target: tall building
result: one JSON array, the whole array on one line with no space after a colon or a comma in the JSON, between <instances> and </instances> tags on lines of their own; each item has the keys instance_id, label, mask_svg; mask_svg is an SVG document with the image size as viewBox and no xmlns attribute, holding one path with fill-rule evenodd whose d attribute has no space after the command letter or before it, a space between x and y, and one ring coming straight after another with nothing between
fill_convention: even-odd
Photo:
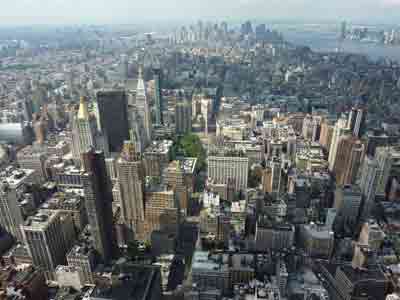
<instances>
[{"instance_id":1,"label":"tall building","mask_svg":"<svg viewBox=\"0 0 400 300\"><path fill-rule=\"evenodd\" d=\"M11 187L8 183L2 183L0 186L0 226L4 229L16 239L22 242L23 238L20 228L20 226L23 222L23 217L21 209L18 205L19 198L18 193L16 189Z\"/></svg>"},{"instance_id":2,"label":"tall building","mask_svg":"<svg viewBox=\"0 0 400 300\"><path fill-rule=\"evenodd\" d=\"M99 135L96 118L95 119L94 115L89 114L88 105L86 99L82 96L80 100L79 110L75 116L73 116L72 132L72 136L73 156L76 161L80 161L82 153L87 151L92 148L98 149Z\"/></svg>"},{"instance_id":3,"label":"tall building","mask_svg":"<svg viewBox=\"0 0 400 300\"><path fill-rule=\"evenodd\" d=\"M145 145L148 145L151 140L152 136L152 124L151 113L150 109L149 100L147 96L146 86L142 74L142 69L140 67L139 71L136 92L136 100L135 104L137 109L137 111L141 118L145 132L146 136L146 141Z\"/></svg>"},{"instance_id":4,"label":"tall building","mask_svg":"<svg viewBox=\"0 0 400 300\"><path fill-rule=\"evenodd\" d=\"M359 215L361 205L362 201L362 196L361 191L358 186L350 186L338 187L335 192L335 199L334 206L338 211L339 216L346 220L352 221L356 221Z\"/></svg>"},{"instance_id":5,"label":"tall building","mask_svg":"<svg viewBox=\"0 0 400 300\"><path fill-rule=\"evenodd\" d=\"M156 124L161 125L163 124L163 99L162 90L163 76L162 69L158 68L153 68L153 75L155 87L155 118Z\"/></svg>"},{"instance_id":6,"label":"tall building","mask_svg":"<svg viewBox=\"0 0 400 300\"><path fill-rule=\"evenodd\" d=\"M333 131L331 145L330 144L328 163L329 161L329 170L333 172L337 155L338 144L339 146L340 137L348 133L349 131L348 127L347 126L347 120L342 116L336 123Z\"/></svg>"},{"instance_id":7,"label":"tall building","mask_svg":"<svg viewBox=\"0 0 400 300\"><path fill-rule=\"evenodd\" d=\"M400 147L390 146L392 147L380 147L376 148L375 158L378 164L379 174L378 184L376 193L382 195L387 195L388 190L390 190L390 183L389 181L390 177L397 175L400 171Z\"/></svg>"},{"instance_id":8,"label":"tall building","mask_svg":"<svg viewBox=\"0 0 400 300\"><path fill-rule=\"evenodd\" d=\"M109 261L112 256L113 241L112 226L113 219L112 210L112 193L111 184L108 179L106 167L103 153L92 149L82 155L82 159L84 171L82 178L83 187L84 187L85 202L88 219L92 235L94 239L94 245L102 260L106 262Z\"/></svg>"},{"instance_id":9,"label":"tall building","mask_svg":"<svg viewBox=\"0 0 400 300\"><path fill-rule=\"evenodd\" d=\"M175 117L176 133L179 135L190 133L192 129L191 110L191 105L185 100L181 102L177 102L175 108Z\"/></svg>"},{"instance_id":10,"label":"tall building","mask_svg":"<svg viewBox=\"0 0 400 300\"><path fill-rule=\"evenodd\" d=\"M107 141L109 152L120 152L124 141L128 139L129 135L127 108L127 97L125 91L115 90L111 90L109 91L101 91L97 93L97 103L99 118L99 122L101 127L101 131Z\"/></svg>"},{"instance_id":11,"label":"tall building","mask_svg":"<svg viewBox=\"0 0 400 300\"><path fill-rule=\"evenodd\" d=\"M33 260L35 267L41 268L44 272L47 279L54 279L56 267L61 264L65 264L65 258L68 250L64 238L62 224L59 211L55 210L40 210L36 215L29 218L27 220L21 227L25 243Z\"/></svg>"},{"instance_id":12,"label":"tall building","mask_svg":"<svg viewBox=\"0 0 400 300\"><path fill-rule=\"evenodd\" d=\"M381 170L379 170L377 162L373 159L367 156L366 155L362 168L360 184L361 191L364 197L364 202L363 209L361 215L363 219L368 219L369 215L370 215L371 209L374 203L379 179Z\"/></svg>"},{"instance_id":13,"label":"tall building","mask_svg":"<svg viewBox=\"0 0 400 300\"><path fill-rule=\"evenodd\" d=\"M189 195L188 188L185 182L183 166L179 160L177 160L170 163L170 164L166 170L166 181L167 185L171 187L175 192L179 205L179 209L186 211L188 207Z\"/></svg>"},{"instance_id":14,"label":"tall building","mask_svg":"<svg viewBox=\"0 0 400 300\"><path fill-rule=\"evenodd\" d=\"M359 168L361 164L361 160L363 155L364 147L362 143L356 138L350 135L344 135L339 137L336 158L333 171L336 177L336 181L339 185L354 184L356 179Z\"/></svg>"},{"instance_id":15,"label":"tall building","mask_svg":"<svg viewBox=\"0 0 400 300\"><path fill-rule=\"evenodd\" d=\"M122 218L130 233L131 233L129 238L134 239L134 234L139 222L144 222L145 213L144 208L144 186L145 182L144 167L141 159L136 151L134 144L130 141L126 141L120 157L117 162L117 168L120 194L121 198L121 208Z\"/></svg>"},{"instance_id":16,"label":"tall building","mask_svg":"<svg viewBox=\"0 0 400 300\"><path fill-rule=\"evenodd\" d=\"M232 179L235 181L235 191L244 190L247 188L248 178L248 157L230 156L218 156L208 155L208 177L216 183L219 184L228 184L229 180Z\"/></svg>"},{"instance_id":17,"label":"tall building","mask_svg":"<svg viewBox=\"0 0 400 300\"><path fill-rule=\"evenodd\" d=\"M348 123L348 127L349 127L353 135L359 138L361 137L364 132L365 126L365 119L366 121L365 111L362 109L353 107L349 115Z\"/></svg>"},{"instance_id":18,"label":"tall building","mask_svg":"<svg viewBox=\"0 0 400 300\"><path fill-rule=\"evenodd\" d=\"M40 180L39 181L43 182L47 180L48 176L47 177L46 162L48 155L45 150L41 147L34 146L28 145L17 152L17 160L20 167L24 169L31 169L36 171L36 174Z\"/></svg>"},{"instance_id":19,"label":"tall building","mask_svg":"<svg viewBox=\"0 0 400 300\"><path fill-rule=\"evenodd\" d=\"M321 126L320 137L319 141L320 143L324 148L325 149L329 150L331 145L334 128L331 121L327 119L326 119L322 122Z\"/></svg>"}]
</instances>

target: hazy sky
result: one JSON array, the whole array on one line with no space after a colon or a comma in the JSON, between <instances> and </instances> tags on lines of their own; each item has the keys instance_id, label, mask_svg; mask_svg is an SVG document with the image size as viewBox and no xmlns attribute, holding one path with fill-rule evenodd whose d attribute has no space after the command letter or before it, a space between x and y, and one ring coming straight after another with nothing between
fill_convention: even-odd
<instances>
[{"instance_id":1,"label":"hazy sky","mask_svg":"<svg viewBox=\"0 0 400 300\"><path fill-rule=\"evenodd\" d=\"M1 0L0 17L0 24L61 23L135 23L150 20L161 19L159 20L198 18L254 18L277 19L281 18L288 19L331 20L344 19L394 21L400 22L400 0Z\"/></svg>"}]
</instances>

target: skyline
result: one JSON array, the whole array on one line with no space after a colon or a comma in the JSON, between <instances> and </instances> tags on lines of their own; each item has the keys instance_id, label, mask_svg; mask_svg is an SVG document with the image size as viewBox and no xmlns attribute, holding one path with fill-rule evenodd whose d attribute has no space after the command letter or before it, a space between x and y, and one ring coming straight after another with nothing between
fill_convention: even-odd
<instances>
[{"instance_id":1,"label":"skyline","mask_svg":"<svg viewBox=\"0 0 400 300\"><path fill-rule=\"evenodd\" d=\"M356 22L374 22L395 23L400 17L400 0L361 0L347 1L343 0L318 2L310 0L286 0L282 1L274 0L265 1L259 0L238 0L234 1L222 0L215 1L207 0L202 1L166 0L162 1L158 0L139 1L117 0L113 1L103 0L89 0L82 2L75 0L58 0L54 1L44 0L38 6L37 1L29 0L18 0L4 4L0 13L0 25L66 24L133 24L153 21L170 22L199 19L225 19L229 20L250 19L268 19L272 21L283 20L293 20L325 22L344 19Z\"/></svg>"}]
</instances>

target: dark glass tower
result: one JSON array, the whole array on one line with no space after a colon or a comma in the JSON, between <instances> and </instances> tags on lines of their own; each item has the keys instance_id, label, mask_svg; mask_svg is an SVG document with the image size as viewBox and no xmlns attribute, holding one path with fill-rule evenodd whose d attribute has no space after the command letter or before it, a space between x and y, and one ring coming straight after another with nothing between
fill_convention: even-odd
<instances>
[{"instance_id":1,"label":"dark glass tower","mask_svg":"<svg viewBox=\"0 0 400 300\"><path fill-rule=\"evenodd\" d=\"M129 132L127 112L127 97L124 91L112 90L114 91L102 91L97 93L97 99L100 122L101 130L105 136L108 144L109 152L120 152L122 148L124 141L129 139Z\"/></svg>"},{"instance_id":2,"label":"dark glass tower","mask_svg":"<svg viewBox=\"0 0 400 300\"><path fill-rule=\"evenodd\" d=\"M112 220L113 216L112 211L112 188L107 175L105 161L103 152L92 149L82 154L82 160L84 169L84 173L82 176L82 181L84 188L85 202L91 233L94 239L94 246L103 261L107 262L111 260L114 241L113 236Z\"/></svg>"},{"instance_id":3,"label":"dark glass tower","mask_svg":"<svg viewBox=\"0 0 400 300\"><path fill-rule=\"evenodd\" d=\"M154 80L155 84L155 110L156 124L161 125L163 124L163 108L162 87L162 70L159 68L154 68L153 71Z\"/></svg>"}]
</instances>

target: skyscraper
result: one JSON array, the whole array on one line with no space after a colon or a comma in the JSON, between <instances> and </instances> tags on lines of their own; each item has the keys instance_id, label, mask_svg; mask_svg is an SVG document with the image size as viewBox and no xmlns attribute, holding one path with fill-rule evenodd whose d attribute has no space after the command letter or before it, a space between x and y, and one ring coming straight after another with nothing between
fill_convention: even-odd
<instances>
[{"instance_id":1,"label":"skyscraper","mask_svg":"<svg viewBox=\"0 0 400 300\"><path fill-rule=\"evenodd\" d=\"M153 68L153 75L155 86L155 118L156 124L161 125L163 124L163 105L162 86L162 81L163 79L162 74L162 70L159 68Z\"/></svg>"},{"instance_id":2,"label":"skyscraper","mask_svg":"<svg viewBox=\"0 0 400 300\"><path fill-rule=\"evenodd\" d=\"M359 108L353 107L349 115L348 123L348 127L349 127L353 135L360 138L362 135L364 131L365 124L365 114L364 110Z\"/></svg>"},{"instance_id":3,"label":"skyscraper","mask_svg":"<svg viewBox=\"0 0 400 300\"><path fill-rule=\"evenodd\" d=\"M378 181L380 177L380 170L378 169L378 165L375 159L372 159L366 156L363 164L361 176L360 185L361 191L364 197L364 203L361 215L362 219L367 219L369 216L372 207L374 203L377 189Z\"/></svg>"},{"instance_id":4,"label":"skyscraper","mask_svg":"<svg viewBox=\"0 0 400 300\"><path fill-rule=\"evenodd\" d=\"M20 226L23 222L23 218L21 210L18 204L18 196L16 188L12 188L6 183L2 183L0 186L0 226L4 229L9 233L15 238L21 242L23 238L21 233Z\"/></svg>"},{"instance_id":5,"label":"skyscraper","mask_svg":"<svg viewBox=\"0 0 400 300\"><path fill-rule=\"evenodd\" d=\"M62 224L60 218L60 214L58 210L40 210L36 215L29 218L21 227L25 243L33 260L33 264L37 267L42 268L45 273L47 279L54 279L54 272L57 266L65 263L65 258L68 250L66 242L64 239Z\"/></svg>"},{"instance_id":6,"label":"skyscraper","mask_svg":"<svg viewBox=\"0 0 400 300\"><path fill-rule=\"evenodd\" d=\"M349 132L349 130L347 126L347 120L342 116L336 123L333 132L332 139L329 152L329 156L328 160L329 164L329 171L333 171L335 165L337 153L337 151L340 139L341 136Z\"/></svg>"},{"instance_id":7,"label":"skyscraper","mask_svg":"<svg viewBox=\"0 0 400 300\"><path fill-rule=\"evenodd\" d=\"M362 154L363 156L364 147L358 139L350 135L342 135L339 139L338 143L337 150L336 158L334 166L333 171L336 177L337 184L342 185L351 184L355 183L356 178L361 162Z\"/></svg>"},{"instance_id":8,"label":"skyscraper","mask_svg":"<svg viewBox=\"0 0 400 300\"><path fill-rule=\"evenodd\" d=\"M95 117L89 114L88 106L85 97L82 96L80 99L79 109L76 115L73 116L72 133L73 156L76 161L80 161L82 153L86 152L91 148L97 149L98 139L99 138L98 133L97 123Z\"/></svg>"},{"instance_id":9,"label":"skyscraper","mask_svg":"<svg viewBox=\"0 0 400 300\"><path fill-rule=\"evenodd\" d=\"M248 174L248 166L249 162L247 157L223 156L214 156L210 155L208 158L208 177L216 183L219 184L227 184L232 178L235 182L235 191L244 190L247 188Z\"/></svg>"},{"instance_id":10,"label":"skyscraper","mask_svg":"<svg viewBox=\"0 0 400 300\"><path fill-rule=\"evenodd\" d=\"M136 93L136 105L137 111L140 116L144 126L143 125L146 135L146 147L151 140L152 134L152 124L150 108L149 103L147 96L146 86L142 75L142 70L140 67L138 77Z\"/></svg>"},{"instance_id":11,"label":"skyscraper","mask_svg":"<svg viewBox=\"0 0 400 300\"><path fill-rule=\"evenodd\" d=\"M110 260L112 253L113 238L112 231L112 193L111 184L108 179L106 167L103 153L92 149L87 152L82 154L82 158L84 173L82 176L82 181L84 189L86 210L92 235L94 238L94 245L102 260L106 262Z\"/></svg>"},{"instance_id":12,"label":"skyscraper","mask_svg":"<svg viewBox=\"0 0 400 300\"><path fill-rule=\"evenodd\" d=\"M127 140L129 136L127 109L127 98L124 91L114 90L109 91L101 91L97 93L97 101L101 130L106 139L108 146L110 152L118 152L120 151L125 140Z\"/></svg>"},{"instance_id":13,"label":"skyscraper","mask_svg":"<svg viewBox=\"0 0 400 300\"><path fill-rule=\"evenodd\" d=\"M192 128L191 117L191 105L189 105L187 101L182 101L184 102L180 102L176 103L175 112L175 116L176 134L181 135L183 135L191 132Z\"/></svg>"},{"instance_id":14,"label":"skyscraper","mask_svg":"<svg viewBox=\"0 0 400 300\"><path fill-rule=\"evenodd\" d=\"M120 191L121 199L121 209L123 221L131 234L129 238L134 238L133 234L134 234L139 222L144 222L145 213L144 208L144 167L132 141L126 141L121 156L117 162L117 168Z\"/></svg>"}]
</instances>

